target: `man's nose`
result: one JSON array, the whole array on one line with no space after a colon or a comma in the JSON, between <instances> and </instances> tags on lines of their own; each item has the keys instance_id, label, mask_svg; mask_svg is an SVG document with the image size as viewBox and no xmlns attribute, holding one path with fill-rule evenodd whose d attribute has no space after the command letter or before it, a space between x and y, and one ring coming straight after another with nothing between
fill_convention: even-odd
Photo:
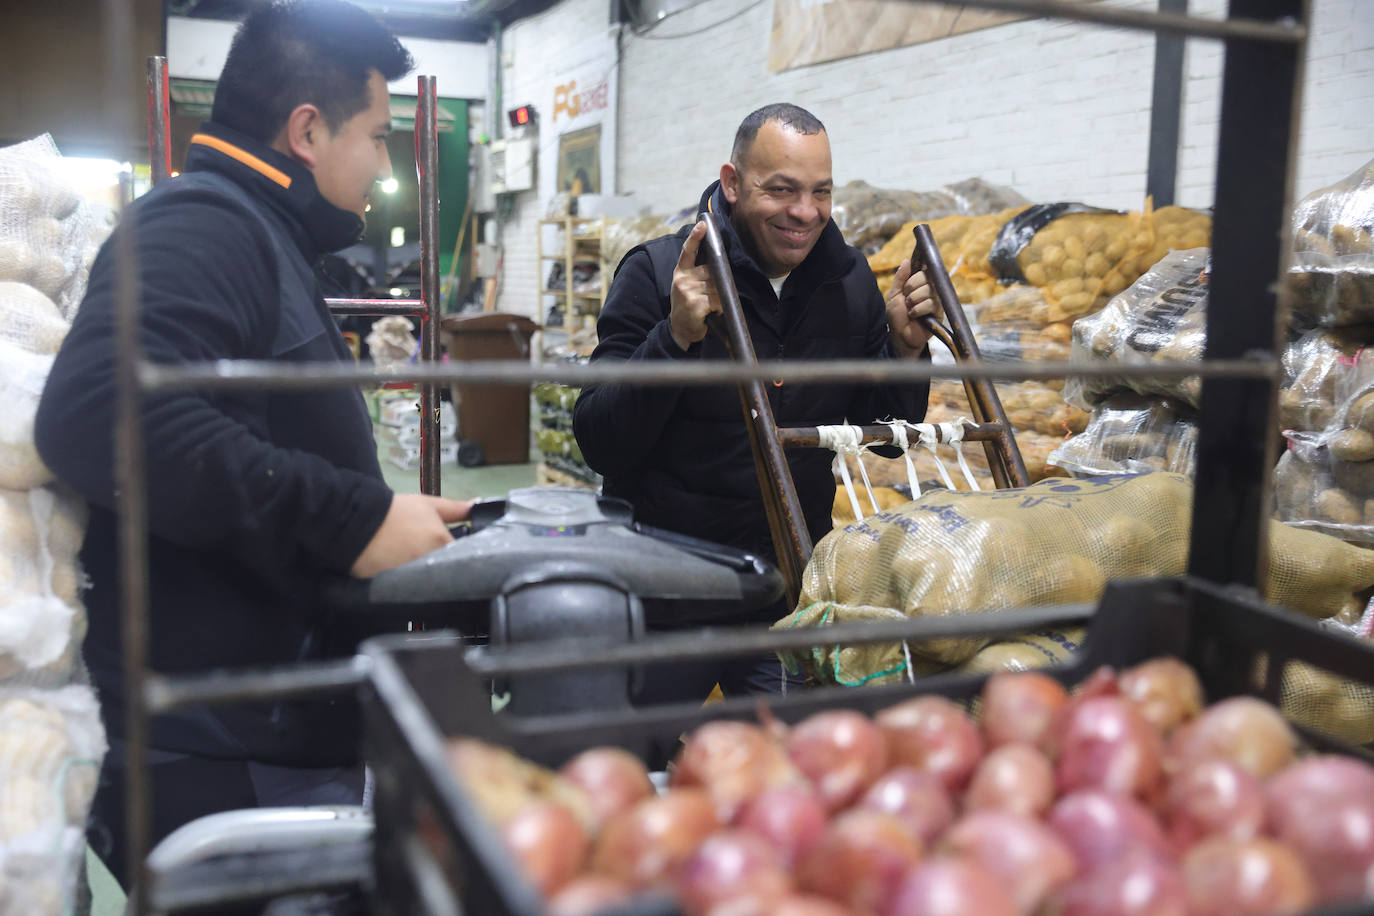
<instances>
[{"instance_id":1,"label":"man's nose","mask_svg":"<svg viewBox=\"0 0 1374 916\"><path fill-rule=\"evenodd\" d=\"M382 154L379 173L376 180L380 182L392 177L393 171L388 149L384 145Z\"/></svg>"},{"instance_id":2,"label":"man's nose","mask_svg":"<svg viewBox=\"0 0 1374 916\"><path fill-rule=\"evenodd\" d=\"M789 208L789 215L797 221L809 224L817 219L820 209L818 200L812 195L803 192Z\"/></svg>"}]
</instances>

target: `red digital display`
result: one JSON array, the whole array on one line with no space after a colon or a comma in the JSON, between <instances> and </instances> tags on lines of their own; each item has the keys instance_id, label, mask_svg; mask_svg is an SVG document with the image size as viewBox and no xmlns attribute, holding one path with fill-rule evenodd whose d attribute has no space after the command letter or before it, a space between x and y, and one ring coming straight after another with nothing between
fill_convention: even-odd
<instances>
[{"instance_id":1,"label":"red digital display","mask_svg":"<svg viewBox=\"0 0 1374 916\"><path fill-rule=\"evenodd\" d=\"M508 112L508 116L509 122L512 127L519 127L529 124L533 120L534 112L531 106L526 105L513 109Z\"/></svg>"}]
</instances>

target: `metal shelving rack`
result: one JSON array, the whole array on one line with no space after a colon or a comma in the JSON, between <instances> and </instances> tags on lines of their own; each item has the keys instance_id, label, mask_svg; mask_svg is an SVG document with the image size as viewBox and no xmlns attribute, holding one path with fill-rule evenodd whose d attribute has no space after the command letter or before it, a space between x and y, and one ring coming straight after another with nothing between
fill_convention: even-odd
<instances>
[{"instance_id":1,"label":"metal shelving rack","mask_svg":"<svg viewBox=\"0 0 1374 916\"><path fill-rule=\"evenodd\" d=\"M1231 0L1226 20L1089 5L1063 0L966 0L968 6L1226 42L1217 168L1211 294L1207 323L1208 345L1202 362L1112 368L1114 376L1203 377L1201 419L1188 572L1199 578L1253 592L1266 552L1264 499L1276 449L1274 420L1281 312L1301 74L1308 36L1309 0ZM348 689L365 677L366 665L359 658L329 665L171 679L148 671L146 486L139 409L141 398L150 392L191 389L323 388L381 381L418 381L431 388L443 382L683 385L714 385L775 378L780 364L544 365L480 362L438 367L431 363L401 374L336 365L286 367L254 362L167 367L144 363L139 346L137 276L127 234L117 235L117 468L128 711L130 860L141 864L129 901L134 914L148 912L148 716L190 705L314 695ZM1093 367L1025 363L940 366L908 361L787 363L787 376L797 382L841 379L895 383L941 378L1012 380L1104 374ZM104 0L110 99L128 98L132 43L128 0ZM637 660L725 654L719 634L692 647L644 642ZM437 303L437 251L425 251L423 303ZM433 79L420 77L421 99L433 102ZM422 216L421 233L433 233L433 208ZM433 182L432 159L422 159L421 178ZM438 353L432 327L428 355ZM434 130L431 104L425 134Z\"/></svg>"}]
</instances>

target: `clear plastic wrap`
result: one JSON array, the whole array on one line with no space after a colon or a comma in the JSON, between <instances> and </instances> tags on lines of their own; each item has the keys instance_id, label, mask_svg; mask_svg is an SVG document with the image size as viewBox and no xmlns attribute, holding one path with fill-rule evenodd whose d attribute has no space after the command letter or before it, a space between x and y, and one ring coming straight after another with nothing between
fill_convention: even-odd
<instances>
[{"instance_id":1,"label":"clear plastic wrap","mask_svg":"<svg viewBox=\"0 0 1374 916\"><path fill-rule=\"evenodd\" d=\"M1010 187L993 184L979 177L972 178L946 185L941 190L952 197L958 205L958 212L970 215L981 215L995 213L1011 208L1025 206L1032 203Z\"/></svg>"},{"instance_id":2,"label":"clear plastic wrap","mask_svg":"<svg viewBox=\"0 0 1374 916\"><path fill-rule=\"evenodd\" d=\"M1279 519L1292 526L1320 531L1354 543L1374 545L1374 461L1351 463L1339 461L1330 453L1325 434L1293 432L1288 435L1288 446L1277 464L1274 476L1275 506Z\"/></svg>"},{"instance_id":3,"label":"clear plastic wrap","mask_svg":"<svg viewBox=\"0 0 1374 916\"><path fill-rule=\"evenodd\" d=\"M932 491L906 504L829 533L818 543L803 575L802 591L796 612L776 624L780 627L811 626L1098 600L1110 579L1182 575L1187 563L1193 486L1180 474L1152 473L1078 480L1046 480L1023 489L979 492ZM1274 522L1270 528L1271 551L1263 585L1268 599L1318 619L1337 616L1374 585L1374 552ZM905 648L899 645L839 646L816 651L811 672L827 683L859 684L904 677L907 669ZM919 663L949 666L966 663L987 644L983 638L962 637L909 646L912 658Z\"/></svg>"},{"instance_id":4,"label":"clear plastic wrap","mask_svg":"<svg viewBox=\"0 0 1374 916\"><path fill-rule=\"evenodd\" d=\"M1209 248L1171 252L1099 312L1073 323L1073 357L1075 361L1144 364L1165 361L1192 361L1201 359L1205 346ZM1118 389L1129 389L1145 395L1162 395L1196 407L1200 394L1200 381L1196 376L1178 379L1107 377L1070 379L1063 393L1070 404L1089 410Z\"/></svg>"},{"instance_id":5,"label":"clear plastic wrap","mask_svg":"<svg viewBox=\"0 0 1374 916\"><path fill-rule=\"evenodd\" d=\"M954 196L945 191L925 192L877 188L859 179L833 189L831 217L847 243L862 250L866 255L875 253L905 225L917 221L927 221L951 215L971 212L961 207Z\"/></svg>"},{"instance_id":6,"label":"clear plastic wrap","mask_svg":"<svg viewBox=\"0 0 1374 916\"><path fill-rule=\"evenodd\" d=\"M1333 421L1338 398L1338 388L1348 387L1350 377L1374 375L1374 351L1366 351L1366 343L1374 340L1374 326L1355 326L1344 328L1311 330L1288 345L1283 355L1285 381L1279 393L1279 418L1282 429L1306 431L1324 430Z\"/></svg>"},{"instance_id":7,"label":"clear plastic wrap","mask_svg":"<svg viewBox=\"0 0 1374 916\"><path fill-rule=\"evenodd\" d=\"M1197 436L1195 413L1189 408L1164 398L1151 398L1131 392L1114 394L1094 409L1083 432L1064 441L1049 457L1049 462L1076 477L1085 477L1154 471L1167 471L1192 476Z\"/></svg>"},{"instance_id":8,"label":"clear plastic wrap","mask_svg":"<svg viewBox=\"0 0 1374 916\"><path fill-rule=\"evenodd\" d=\"M1341 326L1374 322L1374 159L1353 174L1304 198L1295 208L1293 222L1293 257L1288 276L1293 293L1295 311L1325 326Z\"/></svg>"}]
</instances>

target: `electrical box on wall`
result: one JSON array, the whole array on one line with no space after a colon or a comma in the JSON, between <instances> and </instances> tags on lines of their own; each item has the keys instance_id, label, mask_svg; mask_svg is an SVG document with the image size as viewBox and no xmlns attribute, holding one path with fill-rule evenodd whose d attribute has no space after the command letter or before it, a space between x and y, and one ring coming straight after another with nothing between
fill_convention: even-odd
<instances>
[{"instance_id":1,"label":"electrical box on wall","mask_svg":"<svg viewBox=\"0 0 1374 916\"><path fill-rule=\"evenodd\" d=\"M514 139L495 140L490 144L491 188L494 193L502 193L533 190L535 177L535 153L534 138L526 137Z\"/></svg>"}]
</instances>

